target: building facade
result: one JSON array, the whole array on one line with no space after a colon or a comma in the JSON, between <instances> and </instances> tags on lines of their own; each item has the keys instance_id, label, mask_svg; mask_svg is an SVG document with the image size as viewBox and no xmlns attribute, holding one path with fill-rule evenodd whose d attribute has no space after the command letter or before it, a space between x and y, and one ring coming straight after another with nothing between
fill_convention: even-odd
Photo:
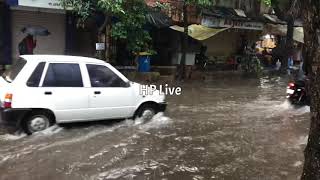
<instances>
[{"instance_id":1,"label":"building facade","mask_svg":"<svg viewBox=\"0 0 320 180\"><path fill-rule=\"evenodd\" d=\"M204 40L199 40L197 46L194 46L194 41L190 41L189 45L196 48L189 48L189 53L195 53L199 52L199 44L208 48L206 54L209 58L216 59L220 59L223 61L227 59L231 56L238 56L242 54L245 46L250 46L256 42L262 34L265 24L263 14L267 13L271 10L263 2L254 0L216 0L214 7L203 8L199 9L193 6L188 6L187 11L187 19L189 25L203 25L201 26L219 30L219 28L224 30ZM171 17L175 24L181 27L183 26L183 1L173 0L161 0L160 2L168 4L165 11L168 16ZM162 43L165 44L176 44L176 46L169 46L170 47L176 47L176 53L180 52L179 44L182 44L176 41L182 40L178 36L174 36L175 38L168 39L169 42ZM156 0L146 0L147 4L151 6L156 6ZM170 55L162 55L165 57L170 57ZM169 52L171 54L173 50L171 48ZM169 49L167 46L163 49ZM168 52L168 50L165 50L164 53ZM197 33L201 35L201 32ZM175 62L178 60L172 60Z\"/></svg>"},{"instance_id":2,"label":"building facade","mask_svg":"<svg viewBox=\"0 0 320 180\"><path fill-rule=\"evenodd\" d=\"M18 45L26 35L22 31L23 28L28 27L42 27L48 29L51 35L45 36L38 36L34 37L36 40L36 47L34 50L34 54L64 54L66 49L66 13L60 5L58 0L7 0L6 3L9 8L10 24L11 28L10 34L6 34L11 36L11 45L12 61L16 60L19 56Z\"/></svg>"}]
</instances>

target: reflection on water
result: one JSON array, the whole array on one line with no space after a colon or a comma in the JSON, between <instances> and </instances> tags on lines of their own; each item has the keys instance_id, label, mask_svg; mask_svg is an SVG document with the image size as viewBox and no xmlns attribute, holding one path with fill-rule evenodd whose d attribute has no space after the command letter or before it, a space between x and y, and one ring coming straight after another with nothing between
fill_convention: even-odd
<instances>
[{"instance_id":1,"label":"reflection on water","mask_svg":"<svg viewBox=\"0 0 320 180\"><path fill-rule=\"evenodd\" d=\"M186 83L182 85L182 95L168 97L169 107L165 114L159 113L151 121L145 122L140 119L130 120L77 124L69 126L54 126L43 132L28 136L20 132L9 134L0 127L0 179L85 179L193 179L197 180L206 179L249 179L256 180L299 179L303 162L303 149L306 143L309 123L309 107L294 108L285 99L286 79L275 77L266 77L259 80L236 77L226 77L217 79L213 78L204 82Z\"/></svg>"}]
</instances>

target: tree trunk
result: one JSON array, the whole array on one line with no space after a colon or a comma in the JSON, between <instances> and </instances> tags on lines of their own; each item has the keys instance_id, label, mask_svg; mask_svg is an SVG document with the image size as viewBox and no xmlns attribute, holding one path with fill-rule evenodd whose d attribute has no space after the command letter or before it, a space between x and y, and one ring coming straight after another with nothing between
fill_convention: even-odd
<instances>
[{"instance_id":1,"label":"tree trunk","mask_svg":"<svg viewBox=\"0 0 320 180\"><path fill-rule=\"evenodd\" d=\"M293 52L292 50L293 46L293 42L294 26L294 19L291 15L291 18L289 15L287 22L287 31L286 44L287 48L292 48L287 50L289 51L287 52L291 53Z\"/></svg>"},{"instance_id":2,"label":"tree trunk","mask_svg":"<svg viewBox=\"0 0 320 180\"><path fill-rule=\"evenodd\" d=\"M272 5L273 9L278 17L282 20L286 21L287 23L287 32L286 41L283 47L285 48L282 50L284 53L284 54L280 60L282 65L281 67L281 71L284 72L287 70L288 66L288 60L289 56L293 53L293 40L294 24L295 18L292 13L293 13L293 9L291 9L295 7L296 0L290 0L289 5L290 6L286 8L288 10L283 10L285 9L284 7L280 7L279 5L279 1L281 0L271 0Z\"/></svg>"},{"instance_id":3,"label":"tree trunk","mask_svg":"<svg viewBox=\"0 0 320 180\"><path fill-rule=\"evenodd\" d=\"M105 40L105 36L104 36L103 32L98 32L98 33L97 37L98 36L97 40L98 38L98 43L105 43L104 40ZM104 57L103 52L105 51L100 50L96 50L96 58L97 58L101 60L105 60Z\"/></svg>"},{"instance_id":4,"label":"tree trunk","mask_svg":"<svg viewBox=\"0 0 320 180\"><path fill-rule=\"evenodd\" d=\"M306 58L305 56L306 68L310 71L308 72L309 82L309 90L311 98L311 122L310 126L308 142L304 152L305 160L303 169L303 173L301 177L302 180L316 180L320 179L320 26L319 28L320 20L320 0L313 0L301 1L303 11L304 21L304 29L306 49Z\"/></svg>"},{"instance_id":5,"label":"tree trunk","mask_svg":"<svg viewBox=\"0 0 320 180\"><path fill-rule=\"evenodd\" d=\"M106 37L105 42L105 58L106 62L110 63L110 47L111 43L110 45L111 33L111 25L109 24L110 25L106 25L105 34L106 34L105 39Z\"/></svg>"},{"instance_id":6,"label":"tree trunk","mask_svg":"<svg viewBox=\"0 0 320 180\"><path fill-rule=\"evenodd\" d=\"M294 25L294 18L292 16L288 16L290 17L287 17L287 32L285 48L285 59L283 59L282 66L282 70L284 70L285 71L288 67L288 58L293 55L294 43L293 45L294 40L293 42Z\"/></svg>"},{"instance_id":7,"label":"tree trunk","mask_svg":"<svg viewBox=\"0 0 320 180\"><path fill-rule=\"evenodd\" d=\"M184 32L182 36L181 45L181 53L182 53L178 70L178 80L183 80L185 77L185 70L186 56L188 44L188 26L187 9L187 5L188 4L184 3L183 8L183 18Z\"/></svg>"},{"instance_id":8,"label":"tree trunk","mask_svg":"<svg viewBox=\"0 0 320 180\"><path fill-rule=\"evenodd\" d=\"M107 44L108 39L107 39L109 31L108 33L107 29L108 31L109 19L110 19L108 15L109 14L105 14L105 19L103 24L99 27L98 28L98 39L99 43L104 43L105 45L106 50L105 48L105 50L101 50L97 51L97 57L102 60L107 60L107 53L106 55L107 49Z\"/></svg>"}]
</instances>

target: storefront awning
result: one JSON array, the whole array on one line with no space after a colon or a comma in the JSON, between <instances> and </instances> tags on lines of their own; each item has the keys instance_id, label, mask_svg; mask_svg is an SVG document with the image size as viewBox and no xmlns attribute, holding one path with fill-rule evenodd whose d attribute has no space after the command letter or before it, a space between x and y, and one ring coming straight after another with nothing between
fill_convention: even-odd
<instances>
[{"instance_id":1,"label":"storefront awning","mask_svg":"<svg viewBox=\"0 0 320 180\"><path fill-rule=\"evenodd\" d=\"M205 40L219 33L228 29L230 28L217 29L219 28L210 28L205 26L193 24L193 25L188 26L188 35L193 38L200 41ZM174 25L175 26L170 26L171 29L181 32L184 32L184 28L180 26Z\"/></svg>"},{"instance_id":2,"label":"storefront awning","mask_svg":"<svg viewBox=\"0 0 320 180\"><path fill-rule=\"evenodd\" d=\"M304 43L304 32L303 27L296 27L295 26L294 31L293 39L299 42Z\"/></svg>"},{"instance_id":3,"label":"storefront awning","mask_svg":"<svg viewBox=\"0 0 320 180\"><path fill-rule=\"evenodd\" d=\"M265 18L272 23L279 24L286 24L286 22L279 19L276 15L269 14L265 14L263 15L264 17Z\"/></svg>"}]
</instances>

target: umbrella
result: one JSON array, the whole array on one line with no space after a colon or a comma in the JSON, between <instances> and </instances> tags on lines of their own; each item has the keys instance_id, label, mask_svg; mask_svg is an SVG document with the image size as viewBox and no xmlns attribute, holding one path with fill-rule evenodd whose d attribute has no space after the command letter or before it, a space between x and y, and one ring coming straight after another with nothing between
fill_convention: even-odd
<instances>
[{"instance_id":1,"label":"umbrella","mask_svg":"<svg viewBox=\"0 0 320 180\"><path fill-rule=\"evenodd\" d=\"M47 28L46 28L39 26L29 26L22 28L21 32L22 31L24 33L29 34L35 36L46 36L50 35L50 33Z\"/></svg>"}]
</instances>

